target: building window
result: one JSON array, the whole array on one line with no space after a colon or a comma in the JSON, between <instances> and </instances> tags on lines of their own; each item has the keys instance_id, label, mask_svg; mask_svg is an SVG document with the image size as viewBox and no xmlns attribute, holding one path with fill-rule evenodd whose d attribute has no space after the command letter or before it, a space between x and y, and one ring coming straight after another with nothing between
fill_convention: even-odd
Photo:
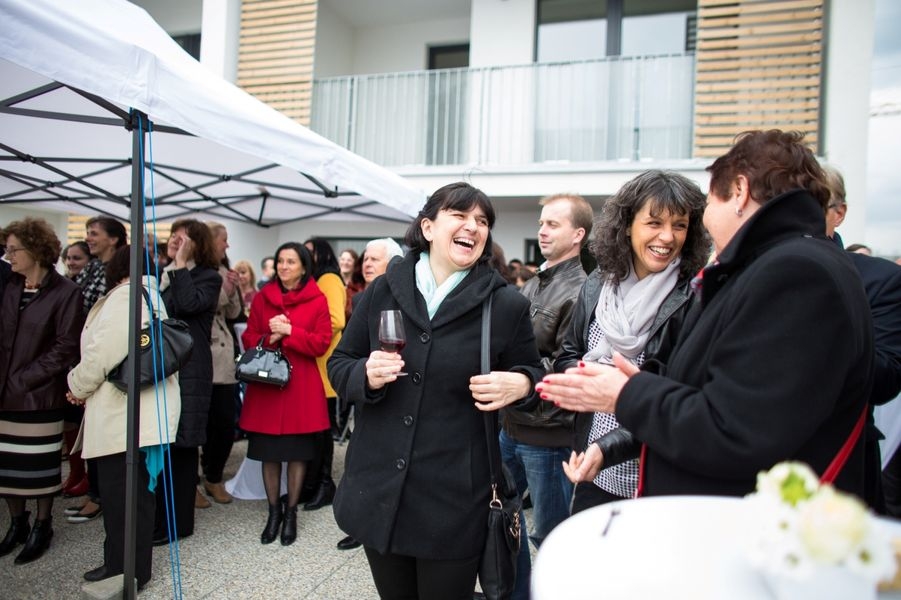
<instances>
[{"instance_id":1,"label":"building window","mask_svg":"<svg viewBox=\"0 0 901 600\"><path fill-rule=\"evenodd\" d=\"M190 55L196 60L200 61L200 55L201 33L193 33L191 34L173 35L172 39L177 43Z\"/></svg>"},{"instance_id":2,"label":"building window","mask_svg":"<svg viewBox=\"0 0 901 600\"><path fill-rule=\"evenodd\" d=\"M470 48L469 44L458 44L456 45L430 46L428 49L428 69L431 70L455 68L464 68L469 66L469 52Z\"/></svg>"},{"instance_id":3,"label":"building window","mask_svg":"<svg viewBox=\"0 0 901 600\"><path fill-rule=\"evenodd\" d=\"M693 49L696 8L696 0L538 0L536 60L542 62L577 61L620 55L629 56L680 53Z\"/></svg>"}]
</instances>

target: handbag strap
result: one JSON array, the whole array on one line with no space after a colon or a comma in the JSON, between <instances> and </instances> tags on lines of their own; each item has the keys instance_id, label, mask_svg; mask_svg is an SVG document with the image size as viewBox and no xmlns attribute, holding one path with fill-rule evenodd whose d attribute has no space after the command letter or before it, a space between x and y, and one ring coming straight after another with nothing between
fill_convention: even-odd
<instances>
[{"instance_id":1,"label":"handbag strap","mask_svg":"<svg viewBox=\"0 0 901 600\"><path fill-rule=\"evenodd\" d=\"M497 426L497 411L489 411L483 413L492 487L496 489L500 481L501 467ZM490 374L490 345L492 292L482 305L480 358L481 374Z\"/></svg>"},{"instance_id":2,"label":"handbag strap","mask_svg":"<svg viewBox=\"0 0 901 600\"><path fill-rule=\"evenodd\" d=\"M869 404L865 404L860 416L857 421L848 438L823 474L820 479L820 483L831 483L836 479L846 463L864 428L868 412Z\"/></svg>"}]
</instances>

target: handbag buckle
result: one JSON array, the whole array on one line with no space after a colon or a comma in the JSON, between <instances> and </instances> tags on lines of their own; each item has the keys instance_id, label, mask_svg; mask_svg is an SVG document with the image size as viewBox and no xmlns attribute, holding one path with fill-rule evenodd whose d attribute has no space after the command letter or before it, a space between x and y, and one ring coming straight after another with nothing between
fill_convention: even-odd
<instances>
[{"instance_id":1,"label":"handbag buckle","mask_svg":"<svg viewBox=\"0 0 901 600\"><path fill-rule=\"evenodd\" d=\"M492 491L492 498L489 504L491 508L495 508L498 509L502 508L502 503L498 496L497 491L497 484L493 482L491 487Z\"/></svg>"}]
</instances>

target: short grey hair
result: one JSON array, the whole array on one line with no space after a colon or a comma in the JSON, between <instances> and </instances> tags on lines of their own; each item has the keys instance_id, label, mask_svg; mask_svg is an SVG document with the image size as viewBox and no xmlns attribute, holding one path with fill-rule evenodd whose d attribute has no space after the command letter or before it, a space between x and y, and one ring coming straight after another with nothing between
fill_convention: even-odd
<instances>
[{"instance_id":1,"label":"short grey hair","mask_svg":"<svg viewBox=\"0 0 901 600\"><path fill-rule=\"evenodd\" d=\"M386 259L391 260L394 256L402 257L404 253L400 245L393 239L389 237L384 238L379 238L369 241L366 245L367 251L370 247L377 246L382 246L386 252Z\"/></svg>"}]
</instances>

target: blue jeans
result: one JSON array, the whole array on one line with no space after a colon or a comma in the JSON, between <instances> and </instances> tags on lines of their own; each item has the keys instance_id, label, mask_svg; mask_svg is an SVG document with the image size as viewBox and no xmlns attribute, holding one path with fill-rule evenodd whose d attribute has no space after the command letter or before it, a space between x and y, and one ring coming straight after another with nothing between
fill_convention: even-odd
<instances>
[{"instance_id":1,"label":"blue jeans","mask_svg":"<svg viewBox=\"0 0 901 600\"><path fill-rule=\"evenodd\" d=\"M533 507L533 525L529 534L525 533L527 527L523 514L521 518L523 531L521 547L517 564L517 581L513 596L514 600L527 599L528 595L531 567L529 547L527 540L531 539L537 548L553 528L568 517L573 486L563 472L562 462L569 460L571 448L533 446L518 442L509 436L502 430L499 437L502 460L513 476L521 495L528 488Z\"/></svg>"}]
</instances>

